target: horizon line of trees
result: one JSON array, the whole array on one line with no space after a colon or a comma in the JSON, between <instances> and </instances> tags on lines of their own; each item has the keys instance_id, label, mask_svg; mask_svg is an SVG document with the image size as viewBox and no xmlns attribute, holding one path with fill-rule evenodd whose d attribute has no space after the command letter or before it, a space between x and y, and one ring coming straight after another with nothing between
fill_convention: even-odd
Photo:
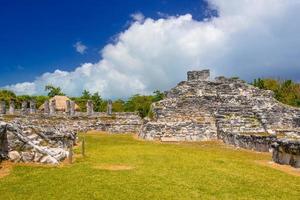
<instances>
[{"instance_id":1,"label":"horizon line of trees","mask_svg":"<svg viewBox=\"0 0 300 200\"><path fill-rule=\"evenodd\" d=\"M150 109L152 103L163 99L165 94L158 90L153 92L153 95L144 95L136 94L132 96L126 100L121 99L117 99L112 101L113 107L112 106L113 112L137 112L143 118L149 115ZM47 96L43 95L34 96L26 95L17 95L13 92L8 90L0 90L0 100L5 101L7 106L11 100L15 101L16 108L20 108L23 101L35 100L38 109L46 100L48 100L53 97L58 95L65 96L63 92L60 87L56 87L52 85L45 85L45 91L47 92ZM107 108L108 100L102 98L98 92L92 93L87 90L84 90L81 95L82 96L76 97L68 97L72 100L77 104L82 112L86 112L86 104L88 100L92 100L94 105L94 110L97 112L106 112Z\"/></svg>"}]
</instances>

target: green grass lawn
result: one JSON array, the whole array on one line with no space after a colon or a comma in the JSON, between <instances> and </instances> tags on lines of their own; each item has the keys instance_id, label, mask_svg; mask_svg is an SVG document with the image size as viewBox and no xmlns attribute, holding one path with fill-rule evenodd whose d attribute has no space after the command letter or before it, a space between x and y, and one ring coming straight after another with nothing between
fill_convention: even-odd
<instances>
[{"instance_id":1,"label":"green grass lawn","mask_svg":"<svg viewBox=\"0 0 300 200\"><path fill-rule=\"evenodd\" d=\"M78 156L74 164L54 167L15 165L9 175L0 179L0 199L6 200L13 199L48 199L76 199L94 199L117 200L124 199L128 200L137 199L168 199L172 200L195 199L284 199L300 199L300 176L291 175L268 166L261 165L258 161L265 161L271 159L270 155L242 150L237 150L216 142L207 142L172 144L165 144L135 140L132 135L87 134L86 139L86 157ZM80 155L80 147L75 152Z\"/></svg>"}]
</instances>

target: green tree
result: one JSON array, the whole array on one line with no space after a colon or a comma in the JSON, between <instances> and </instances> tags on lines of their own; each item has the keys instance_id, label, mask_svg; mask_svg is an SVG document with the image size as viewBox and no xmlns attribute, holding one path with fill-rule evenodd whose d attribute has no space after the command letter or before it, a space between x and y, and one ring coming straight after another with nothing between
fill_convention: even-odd
<instances>
[{"instance_id":1,"label":"green tree","mask_svg":"<svg viewBox=\"0 0 300 200\"><path fill-rule=\"evenodd\" d=\"M157 90L153 92L154 94L152 100L154 102L160 101L161 100L165 97L164 93L158 90Z\"/></svg>"},{"instance_id":2,"label":"green tree","mask_svg":"<svg viewBox=\"0 0 300 200\"><path fill-rule=\"evenodd\" d=\"M85 90L82 92L81 99L91 100L89 99L91 99L91 95L89 91Z\"/></svg>"},{"instance_id":3,"label":"green tree","mask_svg":"<svg viewBox=\"0 0 300 200\"><path fill-rule=\"evenodd\" d=\"M60 87L56 87L52 85L46 85L45 87L45 91L48 91L48 97L50 97L50 98L55 96L58 95L63 96L65 95L62 91Z\"/></svg>"},{"instance_id":4,"label":"green tree","mask_svg":"<svg viewBox=\"0 0 300 200\"><path fill-rule=\"evenodd\" d=\"M103 101L99 93L97 92L93 94L90 98L93 102L94 106L94 110L97 112L98 112L102 111Z\"/></svg>"},{"instance_id":5,"label":"green tree","mask_svg":"<svg viewBox=\"0 0 300 200\"><path fill-rule=\"evenodd\" d=\"M112 106L113 108L113 112L124 112L125 108L124 107L125 102L121 99L116 100L114 101Z\"/></svg>"},{"instance_id":6,"label":"green tree","mask_svg":"<svg viewBox=\"0 0 300 200\"><path fill-rule=\"evenodd\" d=\"M259 79L254 79L253 85L261 89L265 89L274 91L275 97L276 99L281 102L289 105L296 106L300 107L300 84L296 83L291 80L287 80L281 81L269 78L267 79L263 79L257 78Z\"/></svg>"},{"instance_id":7,"label":"green tree","mask_svg":"<svg viewBox=\"0 0 300 200\"><path fill-rule=\"evenodd\" d=\"M136 94L128 99L124 105L124 110L127 112L135 112L137 111L142 118L146 117L148 114L150 110L150 107L153 101L153 96L147 96Z\"/></svg>"}]
</instances>

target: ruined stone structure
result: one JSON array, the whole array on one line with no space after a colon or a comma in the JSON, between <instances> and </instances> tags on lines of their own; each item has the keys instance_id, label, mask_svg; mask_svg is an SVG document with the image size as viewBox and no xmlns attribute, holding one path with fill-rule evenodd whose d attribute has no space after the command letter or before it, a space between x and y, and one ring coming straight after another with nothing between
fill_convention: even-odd
<instances>
[{"instance_id":1,"label":"ruined stone structure","mask_svg":"<svg viewBox=\"0 0 300 200\"><path fill-rule=\"evenodd\" d=\"M39 124L22 125L16 121L9 123L4 122L0 120L0 154L2 159L9 159L14 162L39 162L47 164L57 164L68 156L68 146L74 143L76 138L75 133L61 129L57 127L45 127L45 124Z\"/></svg>"},{"instance_id":2,"label":"ruined stone structure","mask_svg":"<svg viewBox=\"0 0 300 200\"><path fill-rule=\"evenodd\" d=\"M14 115L15 113L15 101L13 100L11 100L9 104L9 114Z\"/></svg>"},{"instance_id":3,"label":"ruined stone structure","mask_svg":"<svg viewBox=\"0 0 300 200\"><path fill-rule=\"evenodd\" d=\"M15 162L38 162L52 164L57 164L68 156L68 147L76 142L76 134L79 132L84 132L90 130L104 131L110 133L135 133L139 131L143 120L135 113L115 113L111 116L104 113L95 113L91 116L89 116L85 113L79 113L75 116L71 116L67 115L63 112L56 112L56 115L44 115L43 113L25 116L15 116L15 118L8 118L8 121L0 118L0 158L5 159L9 159Z\"/></svg>"},{"instance_id":4,"label":"ruined stone structure","mask_svg":"<svg viewBox=\"0 0 300 200\"><path fill-rule=\"evenodd\" d=\"M188 72L188 80L179 83L177 86L166 93L166 98L152 105L153 119L146 121L143 125L140 131L139 136L144 139L150 140L173 141L199 141L216 139L220 139L227 143L240 147L260 151L269 151L273 142L277 141L276 135L281 135L287 138L300 138L300 109L284 105L273 98L273 92L265 90L261 90L236 78L217 77L214 81L209 79L209 70L203 71L194 71Z\"/></svg>"},{"instance_id":5,"label":"ruined stone structure","mask_svg":"<svg viewBox=\"0 0 300 200\"><path fill-rule=\"evenodd\" d=\"M272 91L261 90L236 78L217 77L214 81L210 79L209 70L202 71L191 71L187 73L187 81L183 81L166 93L166 98L151 105L151 117L143 120L135 113L112 113L112 101L108 101L107 113L97 113L93 111L93 101L87 101L87 113L75 113L75 103L71 100L66 101L66 110L56 112L56 100L51 101L49 111L51 115L44 115L38 112L33 115L17 117L8 122L0 118L0 155L11 160L25 162L32 161L46 163L56 163L67 157L67 147L75 142L76 133L80 131L97 130L112 133L138 133L140 138L148 140L158 140L166 142L179 141L190 141L221 140L227 144L242 148L265 152L272 151L274 162L291 165L295 167L300 167L300 109L285 105L274 99ZM5 103L0 105L0 114L6 114ZM27 104L22 105L22 113L27 112ZM48 113L45 102L45 114ZM32 110L32 103L29 108Z\"/></svg>"},{"instance_id":6,"label":"ruined stone structure","mask_svg":"<svg viewBox=\"0 0 300 200\"><path fill-rule=\"evenodd\" d=\"M74 116L75 114L75 102L74 101L70 101L70 116Z\"/></svg>"},{"instance_id":7,"label":"ruined stone structure","mask_svg":"<svg viewBox=\"0 0 300 200\"><path fill-rule=\"evenodd\" d=\"M107 109L107 113L108 115L112 115L112 102L110 99L108 102Z\"/></svg>"},{"instance_id":8,"label":"ruined stone structure","mask_svg":"<svg viewBox=\"0 0 300 200\"><path fill-rule=\"evenodd\" d=\"M56 111L56 100L52 100L50 103L50 115L55 115Z\"/></svg>"},{"instance_id":9,"label":"ruined stone structure","mask_svg":"<svg viewBox=\"0 0 300 200\"><path fill-rule=\"evenodd\" d=\"M6 114L6 105L5 101L0 101L0 114Z\"/></svg>"},{"instance_id":10,"label":"ruined stone structure","mask_svg":"<svg viewBox=\"0 0 300 200\"><path fill-rule=\"evenodd\" d=\"M35 114L36 112L36 104L35 100L30 100L30 114Z\"/></svg>"},{"instance_id":11,"label":"ruined stone structure","mask_svg":"<svg viewBox=\"0 0 300 200\"><path fill-rule=\"evenodd\" d=\"M28 110L27 108L28 104L28 102L27 101L23 101L21 105L21 114L26 115Z\"/></svg>"},{"instance_id":12,"label":"ruined stone structure","mask_svg":"<svg viewBox=\"0 0 300 200\"><path fill-rule=\"evenodd\" d=\"M65 112L69 117L71 113L71 104L70 100L67 100L66 103L66 108Z\"/></svg>"},{"instance_id":13,"label":"ruined stone structure","mask_svg":"<svg viewBox=\"0 0 300 200\"><path fill-rule=\"evenodd\" d=\"M90 100L88 100L86 104L87 111L87 115L90 115L88 116L93 115L94 111L93 102Z\"/></svg>"},{"instance_id":14,"label":"ruined stone structure","mask_svg":"<svg viewBox=\"0 0 300 200\"><path fill-rule=\"evenodd\" d=\"M44 105L44 113L45 115L49 115L50 113L50 109L49 100L47 100L45 101L43 107Z\"/></svg>"}]
</instances>

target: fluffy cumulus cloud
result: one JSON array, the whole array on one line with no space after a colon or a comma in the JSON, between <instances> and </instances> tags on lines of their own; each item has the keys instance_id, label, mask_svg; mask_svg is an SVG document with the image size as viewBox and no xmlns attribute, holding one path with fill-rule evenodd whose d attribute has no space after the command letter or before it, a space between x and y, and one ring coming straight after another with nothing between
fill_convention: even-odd
<instances>
[{"instance_id":1,"label":"fluffy cumulus cloud","mask_svg":"<svg viewBox=\"0 0 300 200\"><path fill-rule=\"evenodd\" d=\"M73 46L78 53L83 54L86 52L87 48L88 47L83 44L81 43L83 42L79 41L77 42L73 45Z\"/></svg>"},{"instance_id":2,"label":"fluffy cumulus cloud","mask_svg":"<svg viewBox=\"0 0 300 200\"><path fill-rule=\"evenodd\" d=\"M15 91L20 94L36 94L43 93L43 89L46 84L53 84L59 86L69 95L79 95L84 88L92 92L98 91L105 97L125 97L137 93L149 93L156 89L166 90L173 86L179 81L185 79L186 70L200 70L204 68L210 68L213 75L239 76L247 80L260 76L269 76L295 79L300 80L300 64L299 60L300 50L300 38L298 34L300 30L300 20L298 13L300 6L300 1L296 0L225 0L209 0L210 9L217 10L218 16L200 21L194 20L190 14L174 17L170 16L156 20L136 15L132 16L135 21L123 32L119 34L116 41L104 47L101 52L101 59L96 63L86 63L78 67L73 71L63 71L57 70L52 73L45 73L32 82L21 83L5 87Z\"/></svg>"},{"instance_id":3,"label":"fluffy cumulus cloud","mask_svg":"<svg viewBox=\"0 0 300 200\"><path fill-rule=\"evenodd\" d=\"M133 14L132 13L131 17L134 21L141 22L143 22L145 18L145 16L140 12L138 12Z\"/></svg>"}]
</instances>

